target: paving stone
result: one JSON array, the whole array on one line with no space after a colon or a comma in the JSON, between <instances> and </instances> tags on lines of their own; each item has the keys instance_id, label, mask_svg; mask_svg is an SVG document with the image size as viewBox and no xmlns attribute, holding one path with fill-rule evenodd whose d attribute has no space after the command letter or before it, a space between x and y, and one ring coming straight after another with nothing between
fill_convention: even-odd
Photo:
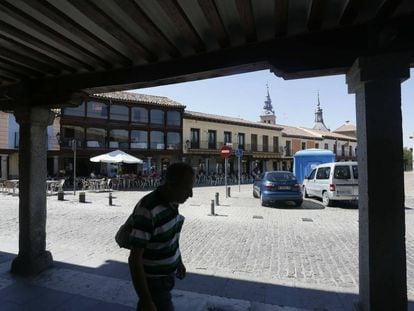
<instances>
[{"instance_id":1,"label":"paving stone","mask_svg":"<svg viewBox=\"0 0 414 311\"><path fill-rule=\"evenodd\" d=\"M183 258L189 274L188 279L177 283L177 290L271 305L279 304L288 307L305 307L306 301L319 308L318 300L323 300L331 309L341 308L348 311L349 303L344 302L350 297L357 299L358 287L358 209L347 205L329 208L324 208L319 200L305 200L302 209L291 206L261 207L258 199L252 198L251 185L242 185L240 194L237 187L232 188L232 198L225 198L224 187L209 187L195 188L193 197L180 207L182 213L186 218L180 242ZM135 204L147 192L141 191L115 191L116 206L107 206L107 193L87 193L88 204L82 204L68 192L65 196L66 201L58 201L55 196L48 196L47 249L51 251L58 269L67 270L75 276L80 273L88 275L86 282L90 286L111 280L125 289L131 287L127 263L128 251L118 247L114 240L115 233L131 212ZM19 288L18 302L13 300L13 294L7 302L12 309L14 304L31 301L33 293L44 294L10 281L15 279L4 273L10 266L9 261L18 253L18 197L0 194L0 203L2 210L0 214L0 292ZM408 297L414 301L414 173L405 173L406 199L406 232ZM98 295L83 298L111 303L111 298L116 292L116 286L109 286ZM63 288L59 279L47 282L41 286L78 296L79 292L68 291L74 284ZM215 207L218 216L210 217L210 203L216 192L220 193L220 206ZM134 307L136 297L128 302L117 302L128 308ZM326 292L326 295L315 294L318 290ZM92 302L80 299L80 304ZM299 304L291 297L299 297ZM313 219L305 223L304 218ZM312 295L303 294L314 291Z\"/></svg>"}]
</instances>

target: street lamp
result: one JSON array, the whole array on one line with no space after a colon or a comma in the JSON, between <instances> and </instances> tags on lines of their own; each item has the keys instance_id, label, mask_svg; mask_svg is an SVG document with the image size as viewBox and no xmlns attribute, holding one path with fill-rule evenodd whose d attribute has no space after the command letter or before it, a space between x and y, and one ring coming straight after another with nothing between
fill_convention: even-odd
<instances>
[{"instance_id":1,"label":"street lamp","mask_svg":"<svg viewBox=\"0 0 414 311\"><path fill-rule=\"evenodd\" d=\"M411 149L412 163L412 170L414 173L414 132L413 135L409 137L413 144Z\"/></svg>"}]
</instances>

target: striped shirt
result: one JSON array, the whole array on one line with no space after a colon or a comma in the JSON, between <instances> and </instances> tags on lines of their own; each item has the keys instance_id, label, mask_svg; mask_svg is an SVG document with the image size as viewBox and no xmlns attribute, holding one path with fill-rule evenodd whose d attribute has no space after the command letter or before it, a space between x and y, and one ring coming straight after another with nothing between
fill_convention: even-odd
<instances>
[{"instance_id":1,"label":"striped shirt","mask_svg":"<svg viewBox=\"0 0 414 311\"><path fill-rule=\"evenodd\" d=\"M160 187L154 191L145 196L138 202L134 212L133 218L134 224L130 236L130 242L132 247L144 248L143 259L144 268L147 276L154 277L164 276L173 273L181 260L181 256L179 248L179 238L181 229L184 221L184 217L178 213L178 204L174 204L169 202L163 198Z\"/></svg>"}]
</instances>

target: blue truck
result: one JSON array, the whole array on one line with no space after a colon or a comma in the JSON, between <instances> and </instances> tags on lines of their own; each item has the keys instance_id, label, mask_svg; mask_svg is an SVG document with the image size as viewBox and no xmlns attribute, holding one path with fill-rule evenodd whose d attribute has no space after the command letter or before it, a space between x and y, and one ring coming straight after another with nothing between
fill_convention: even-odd
<instances>
[{"instance_id":1,"label":"blue truck","mask_svg":"<svg viewBox=\"0 0 414 311\"><path fill-rule=\"evenodd\" d=\"M307 149L296 152L293 157L294 161L293 162L293 172L297 179L300 184L302 184L305 177L309 175L312 169L316 166L320 164L325 163L335 162L336 158L334 153L330 150L318 149Z\"/></svg>"}]
</instances>

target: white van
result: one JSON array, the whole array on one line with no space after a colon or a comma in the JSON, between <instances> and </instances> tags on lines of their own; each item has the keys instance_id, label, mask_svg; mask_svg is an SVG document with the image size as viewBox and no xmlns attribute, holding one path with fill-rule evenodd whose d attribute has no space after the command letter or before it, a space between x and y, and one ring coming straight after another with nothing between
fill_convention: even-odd
<instances>
[{"instance_id":1,"label":"white van","mask_svg":"<svg viewBox=\"0 0 414 311\"><path fill-rule=\"evenodd\" d=\"M311 172L309 176L305 177L303 184L303 192L305 197L313 196L321 198L324 206L332 206L334 201L354 201L358 200L358 167L357 162L334 162L330 163L326 163L316 166Z\"/></svg>"}]
</instances>

